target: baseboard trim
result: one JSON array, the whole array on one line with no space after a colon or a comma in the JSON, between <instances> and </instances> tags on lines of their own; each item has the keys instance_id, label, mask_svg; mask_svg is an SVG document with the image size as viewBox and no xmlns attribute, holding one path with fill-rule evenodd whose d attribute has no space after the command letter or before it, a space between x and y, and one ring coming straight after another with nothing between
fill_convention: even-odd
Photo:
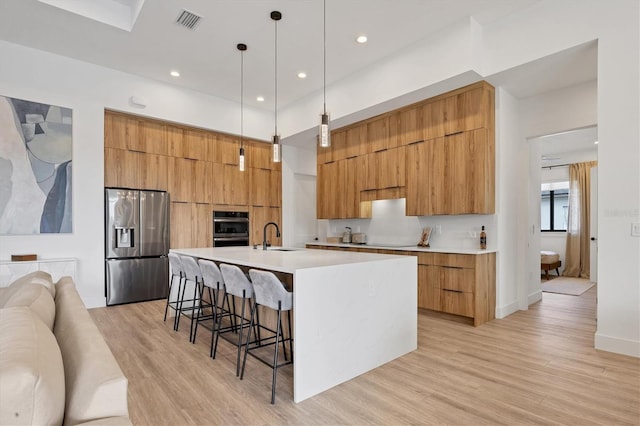
<instances>
[{"instance_id":1,"label":"baseboard trim","mask_svg":"<svg viewBox=\"0 0 640 426\"><path fill-rule=\"evenodd\" d=\"M516 301L504 306L496 307L496 318L501 319L506 317L518 311L519 307L517 301Z\"/></svg>"},{"instance_id":2,"label":"baseboard trim","mask_svg":"<svg viewBox=\"0 0 640 426\"><path fill-rule=\"evenodd\" d=\"M609 336L596 332L594 340L595 346L596 349L630 356L640 358L640 341L636 341Z\"/></svg>"},{"instance_id":3,"label":"baseboard trim","mask_svg":"<svg viewBox=\"0 0 640 426\"><path fill-rule=\"evenodd\" d=\"M528 297L528 306L532 305L533 304L542 300L542 291L540 290L538 290L533 293L531 293Z\"/></svg>"}]
</instances>

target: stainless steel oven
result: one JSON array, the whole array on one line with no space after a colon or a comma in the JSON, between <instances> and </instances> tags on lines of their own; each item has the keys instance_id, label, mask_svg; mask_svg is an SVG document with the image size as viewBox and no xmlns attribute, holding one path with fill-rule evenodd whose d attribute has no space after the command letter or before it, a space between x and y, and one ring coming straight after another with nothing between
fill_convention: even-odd
<instances>
[{"instance_id":1,"label":"stainless steel oven","mask_svg":"<svg viewBox=\"0 0 640 426\"><path fill-rule=\"evenodd\" d=\"M238 246L249 246L249 212L225 211L213 211L213 247Z\"/></svg>"}]
</instances>

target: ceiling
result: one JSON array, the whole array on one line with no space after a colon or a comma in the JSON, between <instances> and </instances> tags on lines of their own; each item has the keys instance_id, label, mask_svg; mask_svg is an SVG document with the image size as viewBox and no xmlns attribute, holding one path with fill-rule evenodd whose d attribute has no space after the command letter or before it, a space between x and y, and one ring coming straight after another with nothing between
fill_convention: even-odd
<instances>
[{"instance_id":1,"label":"ceiling","mask_svg":"<svg viewBox=\"0 0 640 426\"><path fill-rule=\"evenodd\" d=\"M237 43L247 43L248 49L244 55L244 103L272 111L274 107L274 72L275 24L269 15L276 9L284 15L278 23L278 109L307 96L317 95L323 86L323 0L0 0L0 39L190 89L236 102L240 101L240 54L236 47ZM326 0L326 83L330 85L363 70L451 25L472 18L484 25L531 6L539 0ZM518 99L597 79L597 42L578 46L485 78L492 84L503 87ZM563 153L593 148L594 130L579 129L575 132L547 137L541 144L542 153L556 157ZM174 22L183 9L202 17L193 30ZM355 37L365 33L369 39L366 44L355 43ZM169 76L171 70L178 70L182 76L176 78ZM301 71L308 73L305 80L296 76ZM265 102L257 102L256 96L264 96Z\"/></svg>"},{"instance_id":2,"label":"ceiling","mask_svg":"<svg viewBox=\"0 0 640 426\"><path fill-rule=\"evenodd\" d=\"M240 55L235 46L241 42L248 45L244 60L245 104L272 111L274 99L274 71L275 25L269 14L274 10L282 12L283 18L278 23L278 108L321 90L323 86L323 0L0 0L0 39L176 85L234 101L240 101ZM482 25L532 5L539 0L326 0L326 29L327 84L341 80L450 25L472 17ZM183 8L202 17L195 29L188 29L174 22ZM365 33L370 41L359 45L354 38ZM178 70L181 75L178 79L168 75L171 70ZM301 70L309 76L303 80L296 77ZM255 99L260 95L266 97L262 104Z\"/></svg>"}]
</instances>

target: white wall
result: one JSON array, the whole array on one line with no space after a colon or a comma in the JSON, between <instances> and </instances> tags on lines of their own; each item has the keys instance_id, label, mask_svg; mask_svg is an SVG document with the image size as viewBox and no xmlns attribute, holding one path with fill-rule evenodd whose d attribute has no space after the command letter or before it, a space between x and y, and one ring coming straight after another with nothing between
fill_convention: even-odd
<instances>
[{"instance_id":1,"label":"white wall","mask_svg":"<svg viewBox=\"0 0 640 426\"><path fill-rule=\"evenodd\" d=\"M40 259L70 257L77 259L77 286L86 306L105 306L104 288L103 201L104 174L103 169L104 109L108 108L231 133L239 133L239 111L237 104L97 66L0 41L0 55L2 62L0 69L0 93L6 96L63 106L73 109L73 234L0 236L0 259L9 259L12 253L37 253ZM248 109L245 113L245 130L248 136L259 138L271 133L272 116ZM148 107L142 110L129 106L128 101L133 94L146 100Z\"/></svg>"}]
</instances>

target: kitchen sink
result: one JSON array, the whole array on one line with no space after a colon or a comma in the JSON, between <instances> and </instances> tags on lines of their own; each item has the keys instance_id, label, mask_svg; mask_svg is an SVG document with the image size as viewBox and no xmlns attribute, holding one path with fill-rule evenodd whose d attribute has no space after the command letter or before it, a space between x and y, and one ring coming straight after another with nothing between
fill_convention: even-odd
<instances>
[{"instance_id":1,"label":"kitchen sink","mask_svg":"<svg viewBox=\"0 0 640 426\"><path fill-rule=\"evenodd\" d=\"M268 247L267 250L272 251L280 251L285 252L292 251L296 251L300 250L296 248L276 247Z\"/></svg>"}]
</instances>

